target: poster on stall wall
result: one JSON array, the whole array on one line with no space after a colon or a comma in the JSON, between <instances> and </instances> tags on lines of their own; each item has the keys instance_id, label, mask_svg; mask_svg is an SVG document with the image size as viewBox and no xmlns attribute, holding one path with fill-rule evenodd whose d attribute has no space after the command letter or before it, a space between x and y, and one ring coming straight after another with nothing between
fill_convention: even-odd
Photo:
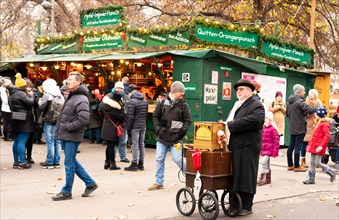
<instances>
[{"instance_id":1,"label":"poster on stall wall","mask_svg":"<svg viewBox=\"0 0 339 220\"><path fill-rule=\"evenodd\" d=\"M231 88L232 90L231 83L229 82L223 82L222 95L222 99L225 100L231 100Z\"/></svg>"},{"instance_id":2,"label":"poster on stall wall","mask_svg":"<svg viewBox=\"0 0 339 220\"><path fill-rule=\"evenodd\" d=\"M209 84L205 84L204 87L204 104L217 104L217 96L218 86L216 85Z\"/></svg>"},{"instance_id":3,"label":"poster on stall wall","mask_svg":"<svg viewBox=\"0 0 339 220\"><path fill-rule=\"evenodd\" d=\"M218 71L212 71L212 81L211 79L212 82L210 83L214 84L218 84Z\"/></svg>"},{"instance_id":4,"label":"poster on stall wall","mask_svg":"<svg viewBox=\"0 0 339 220\"><path fill-rule=\"evenodd\" d=\"M286 89L287 83L286 78L270 76L243 72L242 74L242 78L247 79L252 81L254 80L260 83L261 85L261 89L259 94L258 94L266 110L267 108L268 110L269 105L271 105L275 98L275 95L277 91L278 91L282 92L283 96L283 100L286 106L286 101L288 97L286 97Z\"/></svg>"}]
</instances>

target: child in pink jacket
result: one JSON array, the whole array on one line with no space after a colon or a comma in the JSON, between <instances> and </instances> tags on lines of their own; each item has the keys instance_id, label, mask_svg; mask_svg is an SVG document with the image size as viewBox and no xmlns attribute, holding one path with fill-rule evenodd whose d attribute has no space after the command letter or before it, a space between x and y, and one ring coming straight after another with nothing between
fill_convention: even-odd
<instances>
[{"instance_id":1,"label":"child in pink jacket","mask_svg":"<svg viewBox=\"0 0 339 220\"><path fill-rule=\"evenodd\" d=\"M308 144L306 148L307 152L311 152L311 159L310 166L308 172L308 179L302 182L305 184L315 184L315 168L321 167L323 172L330 175L330 182L334 182L336 175L334 171L330 169L328 165L321 163L321 158L325 155L327 146L330 136L330 123L325 117L327 114L327 110L325 106L316 108L316 115L318 119L315 130L313 131L311 139Z\"/></svg>"},{"instance_id":2,"label":"child in pink jacket","mask_svg":"<svg viewBox=\"0 0 339 220\"><path fill-rule=\"evenodd\" d=\"M262 166L261 173L259 179L257 183L260 186L271 183L270 157L274 157L274 158L278 155L279 149L279 135L277 130L274 126L273 117L273 113L270 111L266 111L265 116L265 121L263 129L262 142L261 157L262 155L262 163L261 161Z\"/></svg>"}]
</instances>

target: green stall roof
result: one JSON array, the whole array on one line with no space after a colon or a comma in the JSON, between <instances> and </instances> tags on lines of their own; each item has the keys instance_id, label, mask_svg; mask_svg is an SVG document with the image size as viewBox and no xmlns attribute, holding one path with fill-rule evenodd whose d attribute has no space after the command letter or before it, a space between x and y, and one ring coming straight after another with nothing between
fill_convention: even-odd
<instances>
[{"instance_id":1,"label":"green stall roof","mask_svg":"<svg viewBox=\"0 0 339 220\"><path fill-rule=\"evenodd\" d=\"M6 60L0 61L1 62L13 63L28 62L43 62L49 59L56 58L64 55L54 54L48 54L46 55L35 55L27 56L11 60L5 61Z\"/></svg>"},{"instance_id":2,"label":"green stall roof","mask_svg":"<svg viewBox=\"0 0 339 220\"><path fill-rule=\"evenodd\" d=\"M201 59L208 58L212 58L218 56L230 60L259 74L267 74L267 68L268 66L276 68L280 67L276 64L274 64L247 58L233 54L218 50L212 49L193 49L189 50L176 50L157 52L118 52L95 54L91 53L85 54L56 54L36 55L28 56L7 61L0 61L1 62L11 63L30 62L46 62L77 61L89 61L112 60L118 60L122 59L129 60L135 60L166 55L166 54L178 56L183 56ZM304 71L297 70L292 68L284 68L288 71L312 75L317 75L312 73Z\"/></svg>"},{"instance_id":3,"label":"green stall roof","mask_svg":"<svg viewBox=\"0 0 339 220\"><path fill-rule=\"evenodd\" d=\"M141 59L149 58L151 57L164 55L169 53L167 52L151 52L137 53L133 52L131 53L113 53L107 54L104 56L103 56L93 59L94 61L103 60L118 60L123 59L127 60L136 59L134 60Z\"/></svg>"}]
</instances>

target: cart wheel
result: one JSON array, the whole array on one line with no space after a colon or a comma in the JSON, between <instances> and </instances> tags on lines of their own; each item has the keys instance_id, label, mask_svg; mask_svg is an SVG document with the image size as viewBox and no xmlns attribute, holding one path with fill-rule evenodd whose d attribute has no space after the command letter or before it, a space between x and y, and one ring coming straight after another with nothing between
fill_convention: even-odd
<instances>
[{"instance_id":1,"label":"cart wheel","mask_svg":"<svg viewBox=\"0 0 339 220\"><path fill-rule=\"evenodd\" d=\"M214 194L217 200L218 200L218 195L216 191L217 190L210 190L200 189L199 194L199 196L203 195L201 194L205 192L210 192Z\"/></svg>"},{"instance_id":2,"label":"cart wheel","mask_svg":"<svg viewBox=\"0 0 339 220\"><path fill-rule=\"evenodd\" d=\"M194 191L187 188L181 188L178 192L176 196L176 202L177 208L182 215L186 216L190 216L194 212L196 204L195 198L193 192L191 191Z\"/></svg>"},{"instance_id":3,"label":"cart wheel","mask_svg":"<svg viewBox=\"0 0 339 220\"><path fill-rule=\"evenodd\" d=\"M224 212L224 214L230 217L234 217L238 215L242 207L242 202L240 197L239 194L228 189L226 191L225 189L221 197L221 206ZM234 203L233 208L230 203L231 199L232 201L233 199Z\"/></svg>"},{"instance_id":4,"label":"cart wheel","mask_svg":"<svg viewBox=\"0 0 339 220\"><path fill-rule=\"evenodd\" d=\"M217 199L216 198L214 193L212 192L205 192L201 194L198 201L198 207L200 215L204 220L214 220L218 217L219 211L219 204Z\"/></svg>"}]
</instances>

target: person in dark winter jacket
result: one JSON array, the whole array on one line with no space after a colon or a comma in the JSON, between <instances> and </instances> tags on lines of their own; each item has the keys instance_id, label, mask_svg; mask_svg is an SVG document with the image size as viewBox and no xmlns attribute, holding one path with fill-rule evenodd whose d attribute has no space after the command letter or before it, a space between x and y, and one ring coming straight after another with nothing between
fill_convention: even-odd
<instances>
[{"instance_id":1,"label":"person in dark winter jacket","mask_svg":"<svg viewBox=\"0 0 339 220\"><path fill-rule=\"evenodd\" d=\"M244 79L240 79L234 86L238 100L235 103L226 121L227 129L230 133L229 138L229 148L232 152L232 163L233 183L233 190L240 195L242 202L242 208L240 211L238 205L234 200L230 201L232 209L232 214L237 213L241 216L252 214L252 209L254 196L256 193L258 168L262 137L262 132L265 116L265 109L261 102L256 99L252 94L255 88L251 81Z\"/></svg>"},{"instance_id":2,"label":"person in dark winter jacket","mask_svg":"<svg viewBox=\"0 0 339 220\"><path fill-rule=\"evenodd\" d=\"M334 182L336 177L336 172L329 167L328 165L321 163L321 158L325 155L329 139L330 139L330 124L331 118L325 118L327 114L327 110L325 106L317 107L316 112L316 116L318 117L318 121L316 125L315 130L313 131L311 139L308 144L306 148L307 152L311 153L311 157L310 166L308 171L309 175L307 180L303 181L304 184L315 184L315 170L317 167L321 167L323 172L328 174L330 177L330 182Z\"/></svg>"},{"instance_id":3,"label":"person in dark winter jacket","mask_svg":"<svg viewBox=\"0 0 339 220\"><path fill-rule=\"evenodd\" d=\"M163 189L165 165L165 162L167 151L171 151L172 159L185 173L186 169L186 162L182 160L182 153L181 149L177 150L175 144L184 138L191 124L191 115L189 107L184 97L185 89L184 84L176 80L171 87L171 91L167 98L162 100L157 103L153 116L153 122L155 131L157 135L156 152L156 172L155 176L156 180L154 184L147 189L151 191Z\"/></svg>"},{"instance_id":4,"label":"person in dark winter jacket","mask_svg":"<svg viewBox=\"0 0 339 220\"><path fill-rule=\"evenodd\" d=\"M144 164L145 146L144 142L146 129L146 123L148 112L148 102L145 100L143 95L139 91L135 90L130 93L130 98L128 110L127 115L128 120L127 125L128 136L130 136L132 141L132 150L133 158L130 166L125 168L126 171L131 171L144 170Z\"/></svg>"},{"instance_id":5,"label":"person in dark winter jacket","mask_svg":"<svg viewBox=\"0 0 339 220\"><path fill-rule=\"evenodd\" d=\"M104 115L104 119L101 134L101 138L107 142L106 153L105 151L106 159L104 165L104 169L117 170L121 168L116 165L115 156L115 147L119 141L119 137L115 128L120 125L120 126L124 127L126 122L126 114L124 109L124 105L122 100L122 96L124 85L119 81L115 83L115 86L111 93L109 93L104 97L102 101L103 105L101 105L100 110Z\"/></svg>"},{"instance_id":6,"label":"person in dark winter jacket","mask_svg":"<svg viewBox=\"0 0 339 220\"><path fill-rule=\"evenodd\" d=\"M287 104L286 112L286 116L287 116L289 120L290 138L290 143L288 147L287 154L287 160L288 166L287 170L297 172L305 172L308 168L300 167L300 152L306 132L306 118L307 114L311 114L315 112L316 108L308 106L305 102L303 98L305 93L305 87L299 84L293 85L293 94L289 96ZM293 164L292 154L294 150L294 162Z\"/></svg>"},{"instance_id":7,"label":"person in dark winter jacket","mask_svg":"<svg viewBox=\"0 0 339 220\"><path fill-rule=\"evenodd\" d=\"M21 112L27 114L26 120L17 120L12 118L11 125L14 136L13 151L14 161L13 168L26 169L31 168L31 164L27 163L25 155L26 145L27 141L30 136L30 134L34 132L34 119L33 108L35 101L33 95L33 91L28 92L26 89L26 81L22 78L20 73L16 74L15 86L10 85L7 88L9 92L9 103L12 112Z\"/></svg>"},{"instance_id":8,"label":"person in dark winter jacket","mask_svg":"<svg viewBox=\"0 0 339 220\"><path fill-rule=\"evenodd\" d=\"M84 133L89 121L89 105L87 96L88 90L86 86L82 84L82 77L80 73L76 72L70 72L67 81L68 89L70 92L63 107L58 121L56 126L55 139L62 140L65 158L64 161L66 176L66 181L60 193L51 198L56 201L72 199L72 191L75 174L84 182L86 186L85 191L82 195L82 197L88 197L98 186L94 180L89 175L76 158L78 148L84 137Z\"/></svg>"},{"instance_id":9,"label":"person in dark winter jacket","mask_svg":"<svg viewBox=\"0 0 339 220\"><path fill-rule=\"evenodd\" d=\"M89 123L88 128L90 143L102 144L101 143L101 133L102 121L99 113L99 109L98 107L100 103L100 101L95 95L95 91L93 87L92 86L88 86L89 91L88 96L89 103L90 107L90 119Z\"/></svg>"},{"instance_id":10,"label":"person in dark winter jacket","mask_svg":"<svg viewBox=\"0 0 339 220\"><path fill-rule=\"evenodd\" d=\"M37 79L34 82L34 87L32 88L34 96L37 101L36 105L35 106L36 118L38 122L38 120L41 114L38 103L39 99L41 99L43 95L42 81ZM34 137L33 142L37 144L44 144L46 143L41 140L42 139L42 135L43 131L42 125L39 125L37 122L36 124L36 129L34 133Z\"/></svg>"},{"instance_id":11,"label":"person in dark winter jacket","mask_svg":"<svg viewBox=\"0 0 339 220\"><path fill-rule=\"evenodd\" d=\"M271 183L270 157L274 157L278 156L279 148L279 138L278 129L273 120L273 113L270 111L266 111L265 116L265 123L263 128L262 143L262 147L260 155L262 156L262 160L261 164L262 166L260 177L257 184L260 186Z\"/></svg>"}]
</instances>

